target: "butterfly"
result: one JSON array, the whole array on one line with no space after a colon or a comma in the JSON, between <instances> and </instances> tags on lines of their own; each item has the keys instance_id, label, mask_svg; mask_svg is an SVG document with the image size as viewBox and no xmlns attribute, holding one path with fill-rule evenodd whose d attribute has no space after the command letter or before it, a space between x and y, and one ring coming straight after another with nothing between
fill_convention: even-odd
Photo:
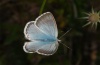
<instances>
[{"instance_id":1,"label":"butterfly","mask_svg":"<svg viewBox=\"0 0 100 65\"><path fill-rule=\"evenodd\" d=\"M61 41L57 39L58 35L58 31L57 27L56 22L53 15L51 14L53 13L47 12L45 13L44 13L38 17L37 17L35 21L31 21L27 23L24 29L24 32L25 38L29 40L29 42L25 42L24 46L23 47L24 51L27 53L37 53L43 55L47 55L45 56L53 55L57 50L59 45L58 42Z\"/></svg>"}]
</instances>

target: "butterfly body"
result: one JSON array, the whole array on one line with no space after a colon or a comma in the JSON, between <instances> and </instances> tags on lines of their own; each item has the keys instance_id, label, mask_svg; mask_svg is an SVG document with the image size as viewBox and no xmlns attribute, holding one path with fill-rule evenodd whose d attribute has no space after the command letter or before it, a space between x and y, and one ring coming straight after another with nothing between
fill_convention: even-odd
<instances>
[{"instance_id":1,"label":"butterfly body","mask_svg":"<svg viewBox=\"0 0 100 65\"><path fill-rule=\"evenodd\" d=\"M33 40L39 41L50 42L56 41L56 39L35 39Z\"/></svg>"},{"instance_id":2,"label":"butterfly body","mask_svg":"<svg viewBox=\"0 0 100 65\"><path fill-rule=\"evenodd\" d=\"M47 12L41 15L37 18L36 19L35 21L31 21L26 24L24 31L25 37L29 40L31 41L29 42L25 42L24 46L23 47L24 51L28 53L36 53L48 56L54 54L57 50L59 45L58 42L60 40L57 39L58 33L57 26L55 20L53 16L50 12Z\"/></svg>"}]
</instances>

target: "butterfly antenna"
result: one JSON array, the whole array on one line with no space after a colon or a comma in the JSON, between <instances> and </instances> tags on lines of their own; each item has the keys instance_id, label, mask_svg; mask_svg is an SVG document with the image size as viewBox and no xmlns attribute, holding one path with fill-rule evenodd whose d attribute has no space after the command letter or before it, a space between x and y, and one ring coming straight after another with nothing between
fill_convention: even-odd
<instances>
[{"instance_id":1,"label":"butterfly antenna","mask_svg":"<svg viewBox=\"0 0 100 65\"><path fill-rule=\"evenodd\" d=\"M71 28L58 39L60 39L64 36L71 30L73 29ZM59 43L63 44L63 45L71 50L73 50L71 48L62 43L61 42L60 40Z\"/></svg>"},{"instance_id":2,"label":"butterfly antenna","mask_svg":"<svg viewBox=\"0 0 100 65\"><path fill-rule=\"evenodd\" d=\"M71 30L72 30L72 28L70 29L59 38L60 39L64 36Z\"/></svg>"},{"instance_id":3,"label":"butterfly antenna","mask_svg":"<svg viewBox=\"0 0 100 65\"><path fill-rule=\"evenodd\" d=\"M62 43L61 42L61 41L58 42L64 45L64 46L71 50L73 50L71 48Z\"/></svg>"}]
</instances>

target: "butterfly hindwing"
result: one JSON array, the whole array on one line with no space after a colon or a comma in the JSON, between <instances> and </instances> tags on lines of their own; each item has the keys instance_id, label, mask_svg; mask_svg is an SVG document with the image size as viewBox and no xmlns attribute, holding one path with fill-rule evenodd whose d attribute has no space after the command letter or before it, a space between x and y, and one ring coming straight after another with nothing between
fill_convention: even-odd
<instances>
[{"instance_id":1,"label":"butterfly hindwing","mask_svg":"<svg viewBox=\"0 0 100 65\"><path fill-rule=\"evenodd\" d=\"M45 39L47 39L51 37L47 35L41 31L40 31L36 25L34 25L34 21L30 21L32 22L28 22L25 27L24 32L26 38L30 40Z\"/></svg>"},{"instance_id":2,"label":"butterfly hindwing","mask_svg":"<svg viewBox=\"0 0 100 65\"><path fill-rule=\"evenodd\" d=\"M28 53L33 53L39 48L45 44L46 44L44 41L44 43L40 41L32 41L30 42L25 42L24 46L23 47L24 51Z\"/></svg>"}]
</instances>

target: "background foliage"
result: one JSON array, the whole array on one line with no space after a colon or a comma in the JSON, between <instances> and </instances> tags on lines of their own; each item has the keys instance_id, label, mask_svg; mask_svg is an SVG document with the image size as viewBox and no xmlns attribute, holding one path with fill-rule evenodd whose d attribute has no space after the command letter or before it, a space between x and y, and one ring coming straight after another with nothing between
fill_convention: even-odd
<instances>
[{"instance_id":1,"label":"background foliage","mask_svg":"<svg viewBox=\"0 0 100 65\"><path fill-rule=\"evenodd\" d=\"M80 18L87 16L82 12L91 12L91 8L93 7L95 11L99 11L100 9L100 0L0 0L0 65L100 65L100 24L98 24L98 27L96 32L91 31L87 31L90 29L87 27L82 27L87 21L83 19ZM51 11L54 16L56 20L56 22L58 26L59 33L59 37L58 38L71 28L73 29L68 33L61 39L63 44L65 44L72 49L72 51L61 44L60 45L58 50L54 55L50 56L44 56L36 54L28 54L23 51L23 47L25 40L23 32L25 24L29 21L35 20L36 16L37 17L44 12L48 12L46 11Z\"/></svg>"}]
</instances>

